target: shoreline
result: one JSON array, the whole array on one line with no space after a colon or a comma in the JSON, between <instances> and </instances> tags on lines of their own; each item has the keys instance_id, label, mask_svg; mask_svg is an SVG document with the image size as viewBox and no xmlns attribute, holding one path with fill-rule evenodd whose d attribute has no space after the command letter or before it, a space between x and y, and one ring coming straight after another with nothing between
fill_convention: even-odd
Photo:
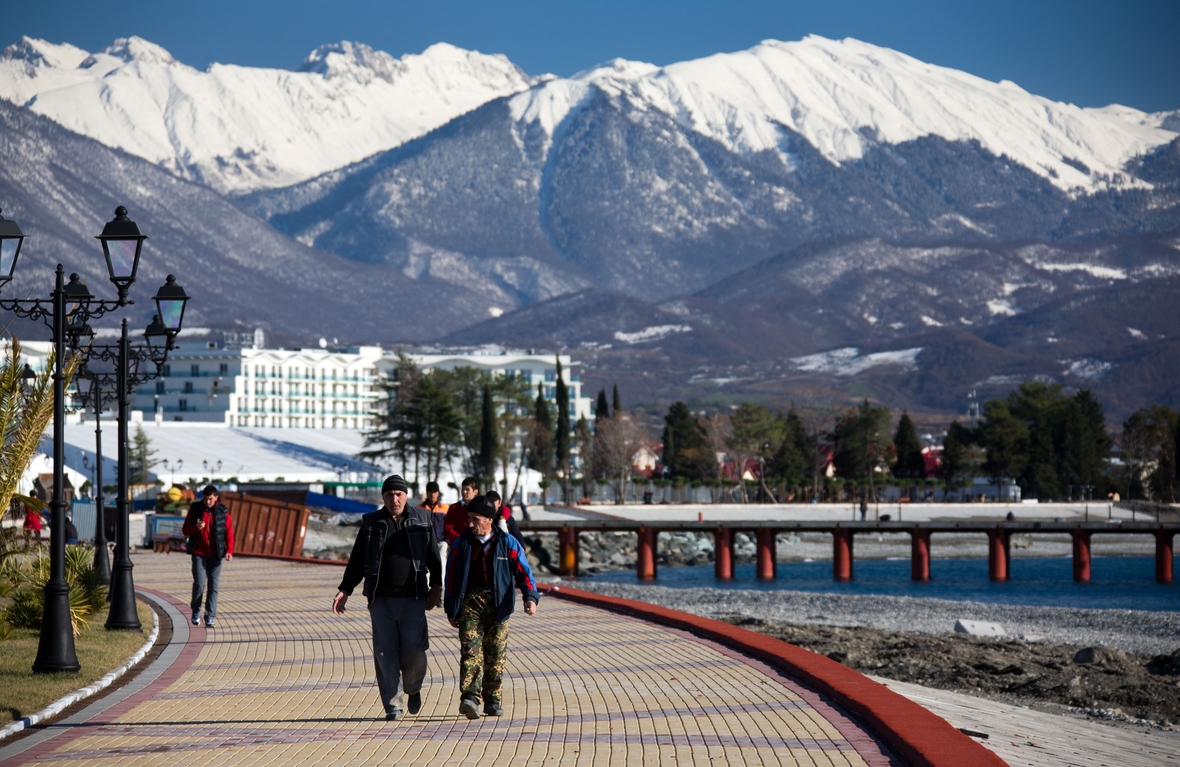
<instances>
[{"instance_id":1,"label":"shoreline","mask_svg":"<svg viewBox=\"0 0 1180 767\"><path fill-rule=\"evenodd\" d=\"M603 594L637 600L716 619L756 619L802 625L871 628L894 632L930 634L951 634L958 619L984 620L1001 624L1011 639L1034 643L1087 646L1101 645L1144 657L1169 653L1180 647L1180 611L1164 611L1012 605L922 597L865 595L842 595L783 590L766 591L702 587L678 588L646 584L626 584L583 579L553 582Z\"/></svg>"}]
</instances>

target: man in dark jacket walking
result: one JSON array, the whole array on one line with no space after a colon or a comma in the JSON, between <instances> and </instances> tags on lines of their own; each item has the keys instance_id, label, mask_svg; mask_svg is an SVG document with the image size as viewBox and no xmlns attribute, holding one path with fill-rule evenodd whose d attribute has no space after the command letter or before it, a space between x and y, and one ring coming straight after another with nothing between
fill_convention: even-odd
<instances>
[{"instance_id":1,"label":"man in dark jacket walking","mask_svg":"<svg viewBox=\"0 0 1180 767\"><path fill-rule=\"evenodd\" d=\"M182 534L186 536L186 549L192 558L193 589L190 603L192 625L199 625L201 604L204 596L205 612L205 627L212 628L215 622L222 560L232 561L234 542L232 519L226 507L220 504L218 488L211 484L203 488L201 499L192 503L182 527Z\"/></svg>"},{"instance_id":2,"label":"man in dark jacket walking","mask_svg":"<svg viewBox=\"0 0 1180 767\"><path fill-rule=\"evenodd\" d=\"M417 715L421 707L421 687L426 674L429 639L425 612L439 605L441 591L441 563L430 510L407 506L408 486L400 476L392 475L384 481L382 489L384 507L364 516L332 608L335 613L342 614L349 596L362 579L370 613L377 682L387 721L398 720L407 711Z\"/></svg>"},{"instance_id":3,"label":"man in dark jacket walking","mask_svg":"<svg viewBox=\"0 0 1180 767\"><path fill-rule=\"evenodd\" d=\"M502 531L494 524L495 508L484 496L476 496L467 505L467 530L453 543L448 559L445 606L449 620L460 632L461 655L460 672L460 712L470 719L479 719L479 704L482 697L484 715L502 716L501 687L508 634L508 620L514 609L514 585L521 591L525 614L535 615L539 597L536 584L523 549L515 537Z\"/></svg>"}]
</instances>

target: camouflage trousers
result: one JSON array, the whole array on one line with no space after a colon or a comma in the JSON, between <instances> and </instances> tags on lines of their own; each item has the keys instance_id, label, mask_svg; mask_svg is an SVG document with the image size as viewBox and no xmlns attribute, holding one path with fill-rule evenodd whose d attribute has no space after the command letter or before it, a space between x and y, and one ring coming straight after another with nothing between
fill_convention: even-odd
<instances>
[{"instance_id":1,"label":"camouflage trousers","mask_svg":"<svg viewBox=\"0 0 1180 767\"><path fill-rule=\"evenodd\" d=\"M460 670L460 684L461 696L475 698L484 702L494 701L499 703L508 638L508 621L497 622L495 612L495 607L490 593L477 592L466 594L458 616L461 655Z\"/></svg>"}]
</instances>

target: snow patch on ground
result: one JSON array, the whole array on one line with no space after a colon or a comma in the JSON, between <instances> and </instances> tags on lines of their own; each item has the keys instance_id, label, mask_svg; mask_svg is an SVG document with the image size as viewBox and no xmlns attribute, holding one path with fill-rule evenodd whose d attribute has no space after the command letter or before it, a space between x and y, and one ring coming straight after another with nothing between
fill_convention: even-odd
<instances>
[{"instance_id":1,"label":"snow patch on ground","mask_svg":"<svg viewBox=\"0 0 1180 767\"><path fill-rule=\"evenodd\" d=\"M1128 278L1127 272L1121 269L1085 263L1049 264L1037 264L1038 269L1046 271L1068 272L1073 271L1083 271L1101 279L1124 280Z\"/></svg>"},{"instance_id":2,"label":"snow patch on ground","mask_svg":"<svg viewBox=\"0 0 1180 767\"><path fill-rule=\"evenodd\" d=\"M1000 316L1013 316L1019 313L1019 310L1012 306L1010 302L1006 300L998 299L1000 300L992 300L987 302L988 309L993 315Z\"/></svg>"},{"instance_id":3,"label":"snow patch on ground","mask_svg":"<svg viewBox=\"0 0 1180 767\"><path fill-rule=\"evenodd\" d=\"M675 333L692 332L692 327L685 325L661 325L659 326L652 326L636 332L630 333L619 331L614 332L614 338L619 341L630 345L641 343L661 340Z\"/></svg>"},{"instance_id":4,"label":"snow patch on ground","mask_svg":"<svg viewBox=\"0 0 1180 767\"><path fill-rule=\"evenodd\" d=\"M861 356L857 347L846 347L826 352L789 359L796 370L803 372L831 373L838 376L846 376L855 375L875 367L888 366L899 366L905 369L915 369L917 365L917 358L924 347L918 347L901 350L871 353Z\"/></svg>"},{"instance_id":5,"label":"snow patch on ground","mask_svg":"<svg viewBox=\"0 0 1180 767\"><path fill-rule=\"evenodd\" d=\"M1065 367L1063 373L1076 377L1091 380L1100 378L1112 369L1113 363L1090 358L1084 358L1075 360L1060 360Z\"/></svg>"}]
</instances>

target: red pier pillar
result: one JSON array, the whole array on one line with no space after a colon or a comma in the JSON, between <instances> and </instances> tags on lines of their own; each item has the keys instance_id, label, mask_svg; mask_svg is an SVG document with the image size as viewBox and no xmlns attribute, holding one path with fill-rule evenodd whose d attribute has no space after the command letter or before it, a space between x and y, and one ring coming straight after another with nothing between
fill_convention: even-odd
<instances>
[{"instance_id":1,"label":"red pier pillar","mask_svg":"<svg viewBox=\"0 0 1180 767\"><path fill-rule=\"evenodd\" d=\"M1081 583L1089 583L1091 579L1091 542L1092 532L1078 529L1071 532L1073 540L1073 581Z\"/></svg>"},{"instance_id":2,"label":"red pier pillar","mask_svg":"<svg viewBox=\"0 0 1180 767\"><path fill-rule=\"evenodd\" d=\"M1156 582L1168 584L1173 582L1173 532L1156 531L1154 534L1156 539Z\"/></svg>"},{"instance_id":3,"label":"red pier pillar","mask_svg":"<svg viewBox=\"0 0 1180 767\"><path fill-rule=\"evenodd\" d=\"M913 581L926 582L930 581L930 540L931 534L929 529L914 528L911 532L912 555L911 560L911 576Z\"/></svg>"},{"instance_id":4,"label":"red pier pillar","mask_svg":"<svg viewBox=\"0 0 1180 767\"><path fill-rule=\"evenodd\" d=\"M715 545L715 578L721 580L732 580L734 576L733 561L733 532L731 528L719 526L714 533Z\"/></svg>"},{"instance_id":5,"label":"red pier pillar","mask_svg":"<svg viewBox=\"0 0 1180 767\"><path fill-rule=\"evenodd\" d=\"M841 582L851 581L853 576L853 530L846 528L837 528L832 531L833 537L833 574L834 580Z\"/></svg>"},{"instance_id":6,"label":"red pier pillar","mask_svg":"<svg viewBox=\"0 0 1180 767\"><path fill-rule=\"evenodd\" d=\"M772 580L776 578L776 537L775 530L767 528L759 528L756 532L756 540L757 550L756 554L757 568L757 579L762 580Z\"/></svg>"},{"instance_id":7,"label":"red pier pillar","mask_svg":"<svg viewBox=\"0 0 1180 767\"><path fill-rule=\"evenodd\" d=\"M989 580L999 582L1006 582L1010 575L1010 548L1009 544L1010 536L1008 529L998 528L988 531L989 543Z\"/></svg>"},{"instance_id":8,"label":"red pier pillar","mask_svg":"<svg viewBox=\"0 0 1180 767\"><path fill-rule=\"evenodd\" d=\"M656 546L658 531L649 527L641 527L638 532L637 563L637 577L641 580L652 580L657 577Z\"/></svg>"},{"instance_id":9,"label":"red pier pillar","mask_svg":"<svg viewBox=\"0 0 1180 767\"><path fill-rule=\"evenodd\" d=\"M559 535L559 574L565 576L576 576L578 572L578 557L579 541L577 528L563 527Z\"/></svg>"}]
</instances>

